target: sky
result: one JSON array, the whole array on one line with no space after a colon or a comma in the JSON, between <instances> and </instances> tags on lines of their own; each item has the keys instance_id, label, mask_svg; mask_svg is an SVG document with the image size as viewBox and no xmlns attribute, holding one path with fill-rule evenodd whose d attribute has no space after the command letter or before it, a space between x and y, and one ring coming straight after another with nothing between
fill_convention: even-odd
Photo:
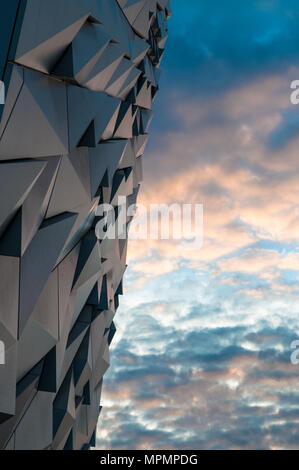
<instances>
[{"instance_id":1,"label":"sky","mask_svg":"<svg viewBox=\"0 0 299 470\"><path fill-rule=\"evenodd\" d=\"M292 341L299 339L299 245L299 107L290 103L291 81L299 79L299 10L297 0L212 0L172 0L173 15L169 22L169 38L161 67L163 72L147 149L144 158L144 181L138 202L147 206L151 203L198 203L204 206L204 243L200 250L184 250L179 241L130 241L124 293L115 321L117 330L111 350L111 367L104 380L101 417L98 426L97 449L299 449L299 366L291 363Z\"/></svg>"}]
</instances>

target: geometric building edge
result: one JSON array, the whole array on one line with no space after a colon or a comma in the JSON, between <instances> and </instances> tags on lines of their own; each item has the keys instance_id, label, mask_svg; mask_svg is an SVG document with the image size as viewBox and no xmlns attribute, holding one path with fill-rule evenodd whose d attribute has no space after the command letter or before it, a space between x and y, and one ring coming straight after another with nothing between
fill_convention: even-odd
<instances>
[{"instance_id":1,"label":"geometric building edge","mask_svg":"<svg viewBox=\"0 0 299 470\"><path fill-rule=\"evenodd\" d=\"M101 407L101 392L104 375L110 365L109 348L115 332L114 318L122 291L122 281L126 266L127 239L99 240L94 230L99 219L96 210L101 203L111 204L117 213L119 196L125 197L130 205L136 202L142 177L142 157L147 142L149 126L153 115L152 107L158 88L161 63L168 34L167 20L171 13L170 0L35 0L7 0L1 12L0 25L0 80L4 83L6 98L0 109L0 338L5 348L5 361L0 366L0 450L85 450L95 446L96 429Z\"/></svg>"}]
</instances>

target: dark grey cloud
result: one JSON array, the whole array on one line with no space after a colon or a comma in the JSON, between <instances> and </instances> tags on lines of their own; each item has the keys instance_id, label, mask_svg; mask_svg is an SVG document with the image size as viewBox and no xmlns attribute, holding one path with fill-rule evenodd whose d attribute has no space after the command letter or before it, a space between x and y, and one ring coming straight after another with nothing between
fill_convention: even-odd
<instances>
[{"instance_id":1,"label":"dark grey cloud","mask_svg":"<svg viewBox=\"0 0 299 470\"><path fill-rule=\"evenodd\" d=\"M298 108L294 106L291 110L286 111L282 113L282 120L280 124L271 132L268 138L268 146L270 150L274 151L281 150L289 143L295 139L299 137L299 113Z\"/></svg>"},{"instance_id":2,"label":"dark grey cloud","mask_svg":"<svg viewBox=\"0 0 299 470\"><path fill-rule=\"evenodd\" d=\"M259 79L275 76L284 75L289 68L295 68L299 66L298 46L299 42L299 32L298 28L299 12L296 0L278 0L273 1L257 0L245 3L234 0L215 0L211 3L204 0L174 0L173 5L174 13L169 25L169 40L163 63L163 71L161 83L162 92L158 96L155 108L157 116L152 125L152 129L157 136L167 132L188 131L188 127L173 108L173 104L194 99L200 104L224 95L229 91L243 87ZM270 136L266 144L270 151L280 150L291 140L298 136L298 111L296 107L290 112L282 113L282 122ZM232 127L235 123L231 122L226 111L220 108L206 113L200 122L196 122L199 131L203 132L211 127L218 128ZM163 139L158 143L152 140L149 144L149 150L161 149ZM286 96L290 95L290 81L286 78L285 87ZM292 80L299 78L295 75Z\"/></svg>"},{"instance_id":3,"label":"dark grey cloud","mask_svg":"<svg viewBox=\"0 0 299 470\"><path fill-rule=\"evenodd\" d=\"M284 0L269 1L259 0L243 3L236 0L215 0L211 3L204 0L175 0L173 8L174 14L170 22L170 32L168 46L165 57L165 80L188 82L189 93L221 93L228 87L236 87L258 75L282 71L288 66L299 64L298 51L299 34L298 27L299 12L296 0L288 0L287 5Z\"/></svg>"}]
</instances>

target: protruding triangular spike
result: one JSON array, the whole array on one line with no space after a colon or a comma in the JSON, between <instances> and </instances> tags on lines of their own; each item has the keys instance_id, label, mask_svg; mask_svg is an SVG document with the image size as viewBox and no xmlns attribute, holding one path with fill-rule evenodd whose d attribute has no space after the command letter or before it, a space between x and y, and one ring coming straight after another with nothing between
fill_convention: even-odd
<instances>
[{"instance_id":1,"label":"protruding triangular spike","mask_svg":"<svg viewBox=\"0 0 299 470\"><path fill-rule=\"evenodd\" d=\"M36 303L52 270L55 266L67 238L77 218L77 214L66 213L45 221L22 257L21 266L20 293L20 303L19 334L21 334Z\"/></svg>"}]
</instances>

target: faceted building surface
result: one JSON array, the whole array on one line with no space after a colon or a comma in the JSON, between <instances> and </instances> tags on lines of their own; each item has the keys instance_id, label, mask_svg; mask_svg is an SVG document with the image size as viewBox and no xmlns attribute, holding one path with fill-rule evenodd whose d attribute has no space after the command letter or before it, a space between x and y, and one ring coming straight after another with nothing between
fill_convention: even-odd
<instances>
[{"instance_id":1,"label":"faceted building surface","mask_svg":"<svg viewBox=\"0 0 299 470\"><path fill-rule=\"evenodd\" d=\"M0 79L5 83L6 99L0 109L0 339L5 348L5 360L0 365L0 448L9 450L28 449L87 449L95 444L95 432L100 410L100 400L103 377L109 365L109 346L116 330L113 321L122 289L122 280L126 265L127 239L97 239L95 229L98 219L96 209L102 203L110 203L118 212L118 196L125 196L130 205L136 201L142 174L142 157L148 137L148 130L152 115L152 103L158 89L159 67L167 37L167 19L170 15L170 0L5 0L1 2L0 23Z\"/></svg>"}]
</instances>

